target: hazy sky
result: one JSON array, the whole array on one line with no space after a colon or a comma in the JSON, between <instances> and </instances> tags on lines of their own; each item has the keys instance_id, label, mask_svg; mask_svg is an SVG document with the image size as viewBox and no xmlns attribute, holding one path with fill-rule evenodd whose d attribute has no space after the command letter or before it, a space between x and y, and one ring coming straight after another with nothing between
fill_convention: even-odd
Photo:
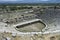
<instances>
[{"instance_id":1,"label":"hazy sky","mask_svg":"<svg viewBox=\"0 0 60 40\"><path fill-rule=\"evenodd\" d=\"M23 3L42 3L47 2L53 3L57 2L55 3L60 3L60 0L0 0L0 2L12 2Z\"/></svg>"},{"instance_id":2,"label":"hazy sky","mask_svg":"<svg viewBox=\"0 0 60 40\"><path fill-rule=\"evenodd\" d=\"M49 0L0 0L1 1L51 1Z\"/></svg>"}]
</instances>

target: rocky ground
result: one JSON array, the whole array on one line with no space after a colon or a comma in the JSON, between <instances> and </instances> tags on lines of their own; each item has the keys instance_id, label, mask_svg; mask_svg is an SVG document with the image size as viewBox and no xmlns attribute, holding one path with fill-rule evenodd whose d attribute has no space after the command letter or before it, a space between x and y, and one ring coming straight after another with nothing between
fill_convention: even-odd
<instances>
[{"instance_id":1,"label":"rocky ground","mask_svg":"<svg viewBox=\"0 0 60 40\"><path fill-rule=\"evenodd\" d=\"M2 23L0 22L0 26L2 26L2 27L0 27L0 31L4 33L1 33L1 37L0 38L1 38L0 40L6 39L7 38L9 39L10 38L10 40L60 40L60 9L45 9L43 10L44 14L40 14L40 12L37 13L33 12L33 14L36 15L32 17L33 18L35 19L35 17L39 19L42 19L42 21L47 25L47 27L43 29L41 33L38 33L38 34L37 33L32 33L28 35L27 33L21 33L19 34L19 31L16 31L12 26L9 25L9 27L7 28L7 26L6 26L7 24L6 23ZM18 32L19 35L16 34L16 32ZM8 29L9 33L7 32ZM22 35L22 34L25 34L25 35ZM6 27L3 26L5 25ZM14 29L14 30L12 30L12 29ZM5 32L4 30L6 30ZM13 31L15 31L14 33ZM4 18L4 17L1 17ZM4 25L1 24L4 24ZM12 31L12 34L11 31ZM13 28L11 29L11 28ZM23 15L22 16L23 16ZM31 16L30 16L31 17ZM23 20L24 20L24 19Z\"/></svg>"}]
</instances>

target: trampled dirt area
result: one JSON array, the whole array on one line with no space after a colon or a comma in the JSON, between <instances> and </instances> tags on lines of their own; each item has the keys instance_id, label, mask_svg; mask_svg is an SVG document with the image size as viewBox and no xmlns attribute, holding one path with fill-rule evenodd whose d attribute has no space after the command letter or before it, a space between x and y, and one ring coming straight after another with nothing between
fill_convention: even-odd
<instances>
[{"instance_id":1,"label":"trampled dirt area","mask_svg":"<svg viewBox=\"0 0 60 40\"><path fill-rule=\"evenodd\" d=\"M47 26L40 22L36 22L34 23L28 24L20 26L18 27L20 28L17 28L18 31L23 32L38 32L43 31L41 30Z\"/></svg>"}]
</instances>

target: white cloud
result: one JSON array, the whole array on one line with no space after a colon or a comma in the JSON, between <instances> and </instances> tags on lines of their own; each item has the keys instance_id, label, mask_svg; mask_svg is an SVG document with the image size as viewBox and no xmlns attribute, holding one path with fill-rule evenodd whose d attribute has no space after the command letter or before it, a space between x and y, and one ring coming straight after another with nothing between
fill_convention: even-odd
<instances>
[{"instance_id":1,"label":"white cloud","mask_svg":"<svg viewBox=\"0 0 60 40\"><path fill-rule=\"evenodd\" d=\"M43 1L51 1L49 0L40 0Z\"/></svg>"}]
</instances>

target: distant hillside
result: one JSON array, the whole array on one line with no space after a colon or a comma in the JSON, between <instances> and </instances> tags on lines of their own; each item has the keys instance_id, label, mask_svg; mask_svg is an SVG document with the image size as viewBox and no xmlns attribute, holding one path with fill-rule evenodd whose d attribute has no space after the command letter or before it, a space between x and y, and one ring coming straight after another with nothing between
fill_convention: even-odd
<instances>
[{"instance_id":1,"label":"distant hillside","mask_svg":"<svg viewBox=\"0 0 60 40\"><path fill-rule=\"evenodd\" d=\"M60 6L60 3L19 3L21 4L17 3L13 3L9 4L5 3L6 4L3 3L1 4L0 5L0 6L7 5L13 6L11 5L18 6L16 5L24 6L26 5L37 6L35 5L39 6L37 5L45 6L49 6L53 5L56 6Z\"/></svg>"}]
</instances>

